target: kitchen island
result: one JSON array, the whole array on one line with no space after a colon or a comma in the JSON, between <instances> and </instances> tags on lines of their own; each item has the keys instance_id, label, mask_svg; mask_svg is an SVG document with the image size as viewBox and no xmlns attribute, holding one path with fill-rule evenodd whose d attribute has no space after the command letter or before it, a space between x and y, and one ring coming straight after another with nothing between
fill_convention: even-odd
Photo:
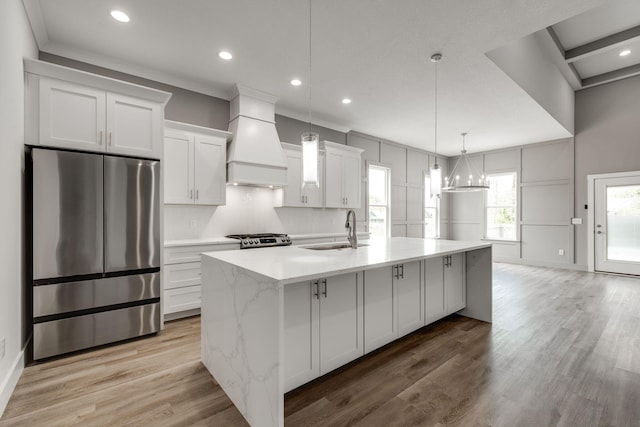
<instances>
[{"instance_id":1,"label":"kitchen island","mask_svg":"<svg viewBox=\"0 0 640 427\"><path fill-rule=\"evenodd\" d=\"M284 422L284 393L314 379L414 330L454 312L488 322L492 315L491 245L487 243L408 238L392 238L369 241L357 249L313 250L324 245L279 247L251 250L214 252L202 254L202 361L251 426L282 426Z\"/></svg>"}]
</instances>

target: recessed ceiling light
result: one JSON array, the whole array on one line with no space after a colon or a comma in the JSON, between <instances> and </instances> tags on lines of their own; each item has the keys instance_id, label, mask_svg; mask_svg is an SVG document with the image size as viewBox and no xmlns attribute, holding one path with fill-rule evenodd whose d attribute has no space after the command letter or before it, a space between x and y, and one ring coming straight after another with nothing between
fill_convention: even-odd
<instances>
[{"instance_id":1,"label":"recessed ceiling light","mask_svg":"<svg viewBox=\"0 0 640 427\"><path fill-rule=\"evenodd\" d=\"M221 59L228 60L232 59L232 57L233 57L231 53L227 51L220 51L218 54L218 55Z\"/></svg>"},{"instance_id":2,"label":"recessed ceiling light","mask_svg":"<svg viewBox=\"0 0 640 427\"><path fill-rule=\"evenodd\" d=\"M110 13L113 18L120 22L126 23L130 21L130 20L129 16L125 13L119 10L112 10Z\"/></svg>"},{"instance_id":3,"label":"recessed ceiling light","mask_svg":"<svg viewBox=\"0 0 640 427\"><path fill-rule=\"evenodd\" d=\"M297 79L292 79L290 82L291 85L296 86L300 86L302 84L301 80Z\"/></svg>"},{"instance_id":4,"label":"recessed ceiling light","mask_svg":"<svg viewBox=\"0 0 640 427\"><path fill-rule=\"evenodd\" d=\"M349 98L343 98L341 102L344 104L349 104L353 101Z\"/></svg>"},{"instance_id":5,"label":"recessed ceiling light","mask_svg":"<svg viewBox=\"0 0 640 427\"><path fill-rule=\"evenodd\" d=\"M619 54L619 56L626 56L630 54L631 52L630 50L626 49L622 51Z\"/></svg>"}]
</instances>

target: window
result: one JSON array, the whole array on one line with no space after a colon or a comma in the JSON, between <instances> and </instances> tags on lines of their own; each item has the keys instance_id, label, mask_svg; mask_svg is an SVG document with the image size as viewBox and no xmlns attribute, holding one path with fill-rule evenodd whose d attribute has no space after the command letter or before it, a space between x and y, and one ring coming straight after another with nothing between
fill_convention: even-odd
<instances>
[{"instance_id":1,"label":"window","mask_svg":"<svg viewBox=\"0 0 640 427\"><path fill-rule=\"evenodd\" d=\"M517 175L514 171L510 173L505 173L488 175L489 183L489 188L486 199L486 230L485 237L489 239L504 240L516 240L517 192Z\"/></svg>"},{"instance_id":2,"label":"window","mask_svg":"<svg viewBox=\"0 0 640 427\"><path fill-rule=\"evenodd\" d=\"M424 180L424 238L438 238L440 233L439 220L439 197L431 197L430 189L431 181L429 175L425 175Z\"/></svg>"},{"instance_id":3,"label":"window","mask_svg":"<svg viewBox=\"0 0 640 427\"><path fill-rule=\"evenodd\" d=\"M368 171L369 201L369 231L372 237L388 237L390 228L389 223L389 178L390 172L389 168L380 166L370 165Z\"/></svg>"}]
</instances>

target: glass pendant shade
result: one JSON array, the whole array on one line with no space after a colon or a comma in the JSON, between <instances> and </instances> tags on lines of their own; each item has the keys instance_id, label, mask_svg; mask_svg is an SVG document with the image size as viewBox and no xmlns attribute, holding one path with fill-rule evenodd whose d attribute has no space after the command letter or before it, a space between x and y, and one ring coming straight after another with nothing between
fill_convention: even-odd
<instances>
[{"instance_id":1,"label":"glass pendant shade","mask_svg":"<svg viewBox=\"0 0 640 427\"><path fill-rule=\"evenodd\" d=\"M319 145L319 134L312 132L302 133L301 143L302 147L302 165L303 187L313 186L318 187L319 175L318 167Z\"/></svg>"},{"instance_id":2,"label":"glass pendant shade","mask_svg":"<svg viewBox=\"0 0 640 427\"><path fill-rule=\"evenodd\" d=\"M442 185L442 170L438 164L434 163L430 169L430 191L431 197L440 197L441 193Z\"/></svg>"}]
</instances>

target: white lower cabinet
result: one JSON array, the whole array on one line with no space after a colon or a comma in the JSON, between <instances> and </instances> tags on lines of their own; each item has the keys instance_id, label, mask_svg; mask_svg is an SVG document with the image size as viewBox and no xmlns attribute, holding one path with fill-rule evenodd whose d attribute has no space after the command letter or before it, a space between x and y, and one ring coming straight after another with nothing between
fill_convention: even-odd
<instances>
[{"instance_id":1,"label":"white lower cabinet","mask_svg":"<svg viewBox=\"0 0 640 427\"><path fill-rule=\"evenodd\" d=\"M228 244L230 245L190 245L166 247L164 253L163 280L163 311L165 320L171 320L196 314L201 307L201 253L221 250L238 249L238 245Z\"/></svg>"},{"instance_id":2,"label":"white lower cabinet","mask_svg":"<svg viewBox=\"0 0 640 427\"><path fill-rule=\"evenodd\" d=\"M404 335L424 326L422 274L421 261L415 261L381 268L366 270L364 274L364 306L365 352L370 352Z\"/></svg>"},{"instance_id":3,"label":"white lower cabinet","mask_svg":"<svg viewBox=\"0 0 640 427\"><path fill-rule=\"evenodd\" d=\"M451 255L427 259L425 261L425 323L428 324L433 322L462 309L466 307L466 290L464 266L464 252Z\"/></svg>"},{"instance_id":4,"label":"white lower cabinet","mask_svg":"<svg viewBox=\"0 0 640 427\"><path fill-rule=\"evenodd\" d=\"M399 264L397 272L399 278L397 279L398 287L398 326L399 336L402 336L420 328L424 325L423 295L424 291L423 287L422 264L420 260L407 263Z\"/></svg>"},{"instance_id":5,"label":"white lower cabinet","mask_svg":"<svg viewBox=\"0 0 640 427\"><path fill-rule=\"evenodd\" d=\"M351 273L284 286L284 387L286 392L306 383L419 328L465 308L466 302L465 253L449 255L365 270L361 273Z\"/></svg>"},{"instance_id":6,"label":"white lower cabinet","mask_svg":"<svg viewBox=\"0 0 640 427\"><path fill-rule=\"evenodd\" d=\"M446 257L445 255L444 272L445 298L447 314L452 314L466 307L466 296L465 273L464 265L465 257L465 253L457 253Z\"/></svg>"},{"instance_id":7,"label":"white lower cabinet","mask_svg":"<svg viewBox=\"0 0 640 427\"><path fill-rule=\"evenodd\" d=\"M284 388L288 391L337 368L363 355L363 307L362 274L349 273L322 279L286 285L284 291Z\"/></svg>"},{"instance_id":8,"label":"white lower cabinet","mask_svg":"<svg viewBox=\"0 0 640 427\"><path fill-rule=\"evenodd\" d=\"M398 286L397 279L397 266L388 266L384 267L366 270L364 274L364 328L365 352L367 353L388 343L398 338L397 309L397 290Z\"/></svg>"},{"instance_id":9,"label":"white lower cabinet","mask_svg":"<svg viewBox=\"0 0 640 427\"><path fill-rule=\"evenodd\" d=\"M425 324L429 324L446 316L446 310L444 288L444 257L424 259L425 283Z\"/></svg>"}]
</instances>

